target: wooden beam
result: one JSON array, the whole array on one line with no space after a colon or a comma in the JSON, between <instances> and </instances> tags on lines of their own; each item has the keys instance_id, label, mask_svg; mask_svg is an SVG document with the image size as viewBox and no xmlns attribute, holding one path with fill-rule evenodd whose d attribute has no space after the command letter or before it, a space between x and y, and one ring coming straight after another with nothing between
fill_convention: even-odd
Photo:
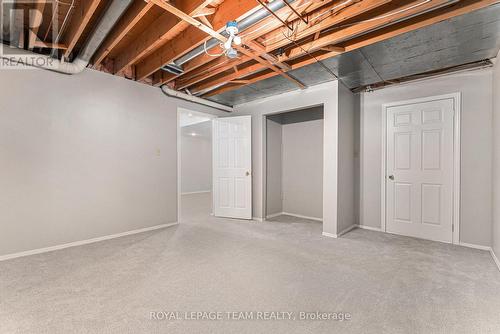
<instances>
[{"instance_id":1,"label":"wooden beam","mask_svg":"<svg viewBox=\"0 0 500 334\"><path fill-rule=\"evenodd\" d=\"M211 28L212 30L213 28L213 27L211 23L206 16L199 16L198 19L207 26Z\"/></svg>"},{"instance_id":2,"label":"wooden beam","mask_svg":"<svg viewBox=\"0 0 500 334\"><path fill-rule=\"evenodd\" d=\"M207 97L215 95L234 89L234 86L220 86L225 82L229 83L237 81L242 81L239 83L251 84L277 75L275 73L258 66L260 64L254 64L241 69L237 75L231 75L223 77L219 77L215 82L219 88L215 89L203 94L203 97ZM315 58L307 56L295 61L291 66L292 70L298 69L316 62L316 59L321 60L333 57L333 56L338 55L337 51L319 54L314 54ZM215 86L213 81L199 86L195 86L192 90L194 92L198 92ZM251 75L254 73L258 73L253 76ZM230 82L226 80L230 78ZM239 78L245 78L240 80ZM231 89L227 88L231 87Z\"/></svg>"},{"instance_id":3,"label":"wooden beam","mask_svg":"<svg viewBox=\"0 0 500 334\"><path fill-rule=\"evenodd\" d=\"M207 16L215 14L216 10L216 8L207 8L203 10L192 16L193 17Z\"/></svg>"},{"instance_id":4,"label":"wooden beam","mask_svg":"<svg viewBox=\"0 0 500 334\"><path fill-rule=\"evenodd\" d=\"M223 43L227 41L227 38L216 31L205 25L168 3L163 0L149 0L161 7L183 20L222 42ZM261 64L267 67L281 75L287 79L297 84L300 88L306 88L301 82L287 74L282 70L269 62L261 58L252 51L250 51L241 46L237 46L236 49L240 52L252 58Z\"/></svg>"},{"instance_id":5,"label":"wooden beam","mask_svg":"<svg viewBox=\"0 0 500 334\"><path fill-rule=\"evenodd\" d=\"M37 1L35 6L34 11L30 11L30 17L29 36L29 40L28 44L30 50L34 48L38 38L38 32L43 20L43 15L45 8L46 4L46 0Z\"/></svg>"},{"instance_id":6,"label":"wooden beam","mask_svg":"<svg viewBox=\"0 0 500 334\"><path fill-rule=\"evenodd\" d=\"M300 20L306 24L310 23L308 21L307 14L305 13L303 13L307 16L305 17L296 10L292 5L287 2L289 1L284 1L285 5L291 9L296 16L300 18Z\"/></svg>"},{"instance_id":7,"label":"wooden beam","mask_svg":"<svg viewBox=\"0 0 500 334\"><path fill-rule=\"evenodd\" d=\"M264 80L268 78L273 77L277 74L271 71L265 71L260 74L254 78L249 79L245 80L246 82L235 85L230 82L225 85L210 91L200 96L203 98L205 98L221 94L225 92L234 90L240 88L249 84Z\"/></svg>"},{"instance_id":8,"label":"wooden beam","mask_svg":"<svg viewBox=\"0 0 500 334\"><path fill-rule=\"evenodd\" d=\"M254 41L246 41L248 42L244 43L252 49L258 52L259 55L266 59L274 65L275 65L281 68L286 71L292 70L291 69L291 67L278 59L279 58L271 54L268 54L265 48L265 47Z\"/></svg>"},{"instance_id":9,"label":"wooden beam","mask_svg":"<svg viewBox=\"0 0 500 334\"><path fill-rule=\"evenodd\" d=\"M157 70L153 75L153 81L152 83L153 85L158 87L162 85L167 82L169 82L175 79L176 77L177 76L171 73L161 70Z\"/></svg>"},{"instance_id":10,"label":"wooden beam","mask_svg":"<svg viewBox=\"0 0 500 334\"><path fill-rule=\"evenodd\" d=\"M225 57L220 57L215 60L207 65L207 67L201 67L197 69L191 73L187 76L182 76L176 83L176 89L183 89L190 86L207 79L213 76L217 73L221 73L226 71L234 66L242 63L241 59L230 60ZM240 58L244 59L243 63L252 60L248 57L244 56Z\"/></svg>"},{"instance_id":11,"label":"wooden beam","mask_svg":"<svg viewBox=\"0 0 500 334\"><path fill-rule=\"evenodd\" d=\"M281 27L281 23L272 17L269 17L261 22L259 22L259 29L243 32L242 37L245 41L254 40L259 35L265 34L277 28ZM213 57L203 54L182 65L185 74L202 67L207 68L209 63L213 61ZM293 3L294 7L309 13L328 4L332 0L319 2L312 0L299 0ZM289 18L289 20L296 19L293 12L288 8L283 8L276 12L278 16L282 17L284 19ZM244 57L240 57L240 64L249 60Z\"/></svg>"},{"instance_id":12,"label":"wooden beam","mask_svg":"<svg viewBox=\"0 0 500 334\"><path fill-rule=\"evenodd\" d=\"M397 24L392 25L374 32L355 38L344 43L346 51L350 51L385 40L418 29L422 28L459 16L496 4L500 3L500 0L463 0L449 7L437 10L408 20Z\"/></svg>"},{"instance_id":13,"label":"wooden beam","mask_svg":"<svg viewBox=\"0 0 500 334\"><path fill-rule=\"evenodd\" d=\"M316 59L321 61L339 54L335 52L331 52L325 53L322 51L313 54L314 58L309 57L311 56L305 56L299 59L294 60L291 66L293 70L315 63ZM246 77L242 80L248 81L245 85L257 82L276 76L276 73L264 69L263 71L257 73L257 74ZM232 90L237 89L233 86L225 85L210 91L202 95L202 97L208 97L216 95ZM244 86L244 84L240 85Z\"/></svg>"},{"instance_id":14,"label":"wooden beam","mask_svg":"<svg viewBox=\"0 0 500 334\"><path fill-rule=\"evenodd\" d=\"M231 83L236 84L248 84L249 82L249 80L234 80L232 81L231 82Z\"/></svg>"},{"instance_id":15,"label":"wooden beam","mask_svg":"<svg viewBox=\"0 0 500 334\"><path fill-rule=\"evenodd\" d=\"M58 44L48 43L40 41L35 41L33 47L40 48L56 49L65 50L67 49L67 46L62 44Z\"/></svg>"},{"instance_id":16,"label":"wooden beam","mask_svg":"<svg viewBox=\"0 0 500 334\"><path fill-rule=\"evenodd\" d=\"M416 0L408 3L401 7L396 7L388 13L384 14L381 19L365 21L339 30L336 30L317 39L312 41L290 49L288 59L292 59L303 55L306 51L311 52L340 42L392 24L405 18L425 12L447 4L450 0L436 0L425 3L420 0Z\"/></svg>"},{"instance_id":17,"label":"wooden beam","mask_svg":"<svg viewBox=\"0 0 500 334\"><path fill-rule=\"evenodd\" d=\"M257 2L273 16L286 27L291 31L293 31L293 27L288 21L283 19L278 15L271 9L269 7L263 0L256 0Z\"/></svg>"},{"instance_id":18,"label":"wooden beam","mask_svg":"<svg viewBox=\"0 0 500 334\"><path fill-rule=\"evenodd\" d=\"M151 52L159 48L168 41L171 40L185 30L189 25L171 14L166 12L153 22L128 48L115 59L115 67L114 72L117 73L121 72L131 65L135 64L141 59ZM191 15L194 15L200 11L204 10L213 0L190 0L186 1L181 1L181 5L180 10L184 10ZM151 0L149 3L154 4Z\"/></svg>"},{"instance_id":19,"label":"wooden beam","mask_svg":"<svg viewBox=\"0 0 500 334\"><path fill-rule=\"evenodd\" d=\"M73 11L68 28L65 34L65 41L63 44L68 45L65 54L64 52L64 57L68 58L72 52L77 43L92 17L100 4L102 0L82 0L77 2L76 8Z\"/></svg>"},{"instance_id":20,"label":"wooden beam","mask_svg":"<svg viewBox=\"0 0 500 334\"><path fill-rule=\"evenodd\" d=\"M260 63L253 63L253 64L239 70L239 71L217 77L214 78L207 82L203 83L190 87L190 91L194 94L200 93L210 89L210 88L217 87L221 86L221 85L249 75L262 70L265 69Z\"/></svg>"},{"instance_id":21,"label":"wooden beam","mask_svg":"<svg viewBox=\"0 0 500 334\"><path fill-rule=\"evenodd\" d=\"M136 0L121 18L112 31L107 37L94 56L94 60L93 64L94 68L100 64L108 55L122 40L130 31L154 6L154 4L146 2L143 0Z\"/></svg>"},{"instance_id":22,"label":"wooden beam","mask_svg":"<svg viewBox=\"0 0 500 334\"><path fill-rule=\"evenodd\" d=\"M138 62L142 58L165 43L173 38L188 26L166 12L159 17L122 52L115 58L114 71L116 73L122 72L128 67Z\"/></svg>"},{"instance_id":23,"label":"wooden beam","mask_svg":"<svg viewBox=\"0 0 500 334\"><path fill-rule=\"evenodd\" d=\"M297 41L315 34L340 23L389 4L395 1L389 0L361 0L337 9L338 2L322 10L317 13L310 15L310 25L301 24L297 25L295 33L290 38ZM283 29L277 29L261 37L266 47L267 53L290 44L290 40L285 37L284 34ZM326 11L324 10L329 10L331 15L323 15Z\"/></svg>"},{"instance_id":24,"label":"wooden beam","mask_svg":"<svg viewBox=\"0 0 500 334\"><path fill-rule=\"evenodd\" d=\"M228 39L211 28L198 21L188 14L184 13L183 11L172 5L166 0L149 0L153 3L159 6L172 14L180 19L197 28L201 30L212 37L217 39L223 43Z\"/></svg>"},{"instance_id":25,"label":"wooden beam","mask_svg":"<svg viewBox=\"0 0 500 334\"><path fill-rule=\"evenodd\" d=\"M188 28L174 40L167 43L150 54L137 64L138 74L139 77L147 77L165 65L195 48L199 46L210 38L204 32L193 26ZM249 12L258 8L258 4L252 1L244 0L232 0L228 1L224 1L217 9L212 20L213 30L218 31L222 31L228 21L241 18ZM210 61L214 59L211 56Z\"/></svg>"},{"instance_id":26,"label":"wooden beam","mask_svg":"<svg viewBox=\"0 0 500 334\"><path fill-rule=\"evenodd\" d=\"M383 41L402 34L440 22L481 9L500 2L500 0L463 0L456 4L427 13L421 15L395 24L353 39L344 43L346 51L350 51L378 42ZM291 63L292 69L297 69L316 62L316 60L308 56L304 56ZM225 85L204 94L203 97L213 96L236 89L242 86L236 87L229 85ZM249 83L253 83L275 76L276 74L268 71L264 71L248 79ZM323 53L321 54L313 53L316 59L323 60L338 54L335 52Z\"/></svg>"},{"instance_id":27,"label":"wooden beam","mask_svg":"<svg viewBox=\"0 0 500 334\"><path fill-rule=\"evenodd\" d=\"M343 47L335 46L331 45L328 45L321 47L321 51L322 50L330 52L335 52L339 54L345 52L345 48Z\"/></svg>"},{"instance_id":28,"label":"wooden beam","mask_svg":"<svg viewBox=\"0 0 500 334\"><path fill-rule=\"evenodd\" d=\"M293 37L294 40L296 35L302 38L317 34L323 29L327 28L333 25L339 24L347 20L363 14L370 10L383 6L391 2L390 0L364 0L347 7L338 7L338 2L332 3L325 7L325 3L321 5L324 7L311 6L310 10L318 10L318 12L309 13L311 24L317 23L314 25L305 25L300 21L296 28L297 30ZM279 22L276 25L271 25L271 29L259 30L258 28L256 32L264 33L263 40L273 42L279 48L291 43L292 42L284 38L283 31L286 28L280 27ZM336 14L326 18L318 24L317 22L320 15L329 11ZM205 61L206 56L200 56L196 61L208 63L202 68L208 68L211 64ZM244 37L245 40L257 37L257 33L250 33ZM267 46L259 51L263 52L271 52L276 49ZM224 68L222 68L211 71L213 75L223 72ZM289 58L286 54L285 57L279 57L278 60L282 62ZM193 84L201 80L196 79L192 79L190 83ZM262 25L267 27L270 24L263 21ZM287 11L282 11L278 15L285 15ZM189 64L184 67L185 71L189 69ZM187 82L183 82L182 86L186 87ZM242 58L240 63L248 61ZM281 37L277 42L276 36ZM299 20L296 16L294 19Z\"/></svg>"},{"instance_id":29,"label":"wooden beam","mask_svg":"<svg viewBox=\"0 0 500 334\"><path fill-rule=\"evenodd\" d=\"M302 56L308 52L312 52L350 37L359 35L377 28L377 27L384 26L404 17L414 15L421 11L428 10L440 4L446 3L448 0L437 0L437 1L424 4L418 0L407 4L401 8L395 8L393 11L394 15L390 16L384 15L384 18L380 20L372 20L349 26L343 29L335 30L331 33L303 45L297 46L292 48L287 56L282 57L282 61L293 59ZM214 83L225 80L224 78L213 80ZM209 86L212 82L212 81L204 85L205 86ZM337 54L340 52L334 51L333 54ZM405 7L408 11L402 11ZM414 7L419 4L423 4L420 6ZM211 87L218 87L216 84Z\"/></svg>"}]
</instances>

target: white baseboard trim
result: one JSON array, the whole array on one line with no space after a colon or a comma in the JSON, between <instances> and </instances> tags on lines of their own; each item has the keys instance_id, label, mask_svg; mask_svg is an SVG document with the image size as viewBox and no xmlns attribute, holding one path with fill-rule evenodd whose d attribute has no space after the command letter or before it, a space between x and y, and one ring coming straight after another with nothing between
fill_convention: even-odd
<instances>
[{"instance_id":1,"label":"white baseboard trim","mask_svg":"<svg viewBox=\"0 0 500 334\"><path fill-rule=\"evenodd\" d=\"M352 225L342 231L337 234L337 237L340 237L345 234L358 227L359 226L355 224L353 225Z\"/></svg>"},{"instance_id":2,"label":"white baseboard trim","mask_svg":"<svg viewBox=\"0 0 500 334\"><path fill-rule=\"evenodd\" d=\"M85 240L68 243L49 247L37 249L16 253L4 255L0 256L0 261L10 260L11 259L33 255L59 250L67 248L79 246L98 242L117 238L140 233L161 229L173 226L178 225L178 221L174 223L170 223L158 225L151 227L143 228L115 234Z\"/></svg>"},{"instance_id":3,"label":"white baseboard trim","mask_svg":"<svg viewBox=\"0 0 500 334\"><path fill-rule=\"evenodd\" d=\"M496 255L493 249L494 248L490 248L490 252L496 265L497 265L498 270L500 271L500 261Z\"/></svg>"},{"instance_id":4,"label":"white baseboard trim","mask_svg":"<svg viewBox=\"0 0 500 334\"><path fill-rule=\"evenodd\" d=\"M266 219L270 219L280 216L284 214L283 212L278 212L280 213L277 213L269 215L266 216Z\"/></svg>"},{"instance_id":5,"label":"white baseboard trim","mask_svg":"<svg viewBox=\"0 0 500 334\"><path fill-rule=\"evenodd\" d=\"M321 218L313 217L301 215L287 212L282 212L282 215L286 215L295 217L305 219L311 220L318 221L322 222L324 220Z\"/></svg>"},{"instance_id":6,"label":"white baseboard trim","mask_svg":"<svg viewBox=\"0 0 500 334\"><path fill-rule=\"evenodd\" d=\"M202 191L188 192L184 192L180 194L182 195L189 195L198 194L207 193L211 193L211 190L204 190L206 191Z\"/></svg>"},{"instance_id":7,"label":"white baseboard trim","mask_svg":"<svg viewBox=\"0 0 500 334\"><path fill-rule=\"evenodd\" d=\"M373 231L382 232L381 228L379 228L363 225L357 225L355 226L361 229L364 229Z\"/></svg>"},{"instance_id":8,"label":"white baseboard trim","mask_svg":"<svg viewBox=\"0 0 500 334\"><path fill-rule=\"evenodd\" d=\"M492 247L479 245L466 243L462 242L459 242L458 245L461 246L476 249L482 250L489 251L492 249L490 248Z\"/></svg>"},{"instance_id":9,"label":"white baseboard trim","mask_svg":"<svg viewBox=\"0 0 500 334\"><path fill-rule=\"evenodd\" d=\"M260 222L262 222L265 220L263 218L257 217L252 217L252 220Z\"/></svg>"},{"instance_id":10,"label":"white baseboard trim","mask_svg":"<svg viewBox=\"0 0 500 334\"><path fill-rule=\"evenodd\" d=\"M323 232L323 235L329 237L338 238L356 228L364 229L374 231L381 232L381 230L382 229L373 227L362 225L354 224L335 235L336 234L326 233L328 232Z\"/></svg>"},{"instance_id":11,"label":"white baseboard trim","mask_svg":"<svg viewBox=\"0 0 500 334\"><path fill-rule=\"evenodd\" d=\"M458 246L466 247L480 250L489 251L499 271L500 271L500 260L496 255L492 247L485 246L466 243L460 242ZM381 228L377 228L363 225L353 225L345 229L338 234L334 234L326 232L322 232L322 235L326 237L337 238L345 234L355 228L365 229L373 231L382 232Z\"/></svg>"},{"instance_id":12,"label":"white baseboard trim","mask_svg":"<svg viewBox=\"0 0 500 334\"><path fill-rule=\"evenodd\" d=\"M500 271L500 261L496 255L492 247L479 245L472 244L460 242L461 243L457 244L459 246L476 249L480 250L489 251L492 257L494 262L496 265L499 271Z\"/></svg>"}]
</instances>

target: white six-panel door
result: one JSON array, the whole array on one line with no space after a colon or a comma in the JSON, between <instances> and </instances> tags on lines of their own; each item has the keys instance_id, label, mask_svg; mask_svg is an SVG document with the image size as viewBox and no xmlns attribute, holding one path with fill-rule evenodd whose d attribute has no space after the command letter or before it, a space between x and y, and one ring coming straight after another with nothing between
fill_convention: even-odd
<instances>
[{"instance_id":1,"label":"white six-panel door","mask_svg":"<svg viewBox=\"0 0 500 334\"><path fill-rule=\"evenodd\" d=\"M386 107L386 113L386 142L386 228L387 232L451 243L453 239L453 233L452 229L453 219L454 149L454 127L455 105L453 97L424 102Z\"/></svg>"},{"instance_id":2,"label":"white six-panel door","mask_svg":"<svg viewBox=\"0 0 500 334\"><path fill-rule=\"evenodd\" d=\"M252 219L252 176L251 169L252 165L251 156L251 116L218 118L213 120L213 188L214 216L223 217L245 219Z\"/></svg>"}]
</instances>

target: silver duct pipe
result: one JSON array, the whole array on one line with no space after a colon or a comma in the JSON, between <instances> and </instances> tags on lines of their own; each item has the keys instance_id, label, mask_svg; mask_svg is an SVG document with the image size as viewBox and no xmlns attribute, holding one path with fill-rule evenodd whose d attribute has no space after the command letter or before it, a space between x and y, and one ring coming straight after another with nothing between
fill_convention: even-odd
<instances>
[{"instance_id":1,"label":"silver duct pipe","mask_svg":"<svg viewBox=\"0 0 500 334\"><path fill-rule=\"evenodd\" d=\"M164 94L169 97L180 99L198 104L204 105L210 107L221 110L227 112L232 112L235 110L231 107L218 103L214 102L194 96L170 89L166 85L162 85L161 89Z\"/></svg>"},{"instance_id":2,"label":"silver duct pipe","mask_svg":"<svg viewBox=\"0 0 500 334\"><path fill-rule=\"evenodd\" d=\"M103 17L101 19L92 36L87 43L80 53L78 58L89 62L92 57L107 36L118 21L128 8L135 0L113 0Z\"/></svg>"},{"instance_id":3,"label":"silver duct pipe","mask_svg":"<svg viewBox=\"0 0 500 334\"><path fill-rule=\"evenodd\" d=\"M13 49L2 45L3 48L1 57L14 64L22 64L37 67L56 72L66 74L77 74L82 72L88 65L93 55L122 15L134 0L113 0L91 36L77 58L71 63L66 62L47 56L38 54L22 49Z\"/></svg>"},{"instance_id":4,"label":"silver duct pipe","mask_svg":"<svg viewBox=\"0 0 500 334\"><path fill-rule=\"evenodd\" d=\"M241 20L238 25L240 32L244 31L256 23L270 16L271 14L265 8L261 8L249 16ZM201 45L191 51L185 55L174 61L174 64L178 66L182 66L182 65L205 52L205 46ZM276 11L286 6L284 0L276 0L268 4L268 6L272 11ZM206 49L208 50L220 44L220 41L214 38L211 39L206 42ZM287 3L292 4L296 0L287 0ZM228 36L226 32L223 32L221 35Z\"/></svg>"}]
</instances>

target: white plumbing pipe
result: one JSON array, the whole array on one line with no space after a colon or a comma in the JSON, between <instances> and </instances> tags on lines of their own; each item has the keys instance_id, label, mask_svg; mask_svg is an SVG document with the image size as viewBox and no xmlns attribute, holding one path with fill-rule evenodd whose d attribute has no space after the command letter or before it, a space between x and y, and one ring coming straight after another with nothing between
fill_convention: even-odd
<instances>
[{"instance_id":1,"label":"white plumbing pipe","mask_svg":"<svg viewBox=\"0 0 500 334\"><path fill-rule=\"evenodd\" d=\"M11 52L9 48L2 45L1 55L2 61L2 66L14 66L19 64L36 67L68 75L79 74L86 68L89 62L83 59L77 58L72 62L64 62L52 57L35 53L22 49L15 49Z\"/></svg>"},{"instance_id":2,"label":"white plumbing pipe","mask_svg":"<svg viewBox=\"0 0 500 334\"><path fill-rule=\"evenodd\" d=\"M228 112L233 112L235 108L218 103L214 102L194 96L170 89L165 84L161 88L164 94L170 97L176 98L203 105Z\"/></svg>"},{"instance_id":3,"label":"white plumbing pipe","mask_svg":"<svg viewBox=\"0 0 500 334\"><path fill-rule=\"evenodd\" d=\"M40 68L60 73L72 75L81 73L88 65L93 55L120 18L134 0L113 0L110 4L94 31L77 58L71 63L62 61L52 57L17 48L11 48L0 43L0 57L2 61L1 65L5 66L21 64Z\"/></svg>"},{"instance_id":4,"label":"white plumbing pipe","mask_svg":"<svg viewBox=\"0 0 500 334\"><path fill-rule=\"evenodd\" d=\"M93 34L77 58L71 63L56 59L49 56L34 53L23 49L13 48L0 44L0 57L2 61L1 65L7 66L10 65L22 64L28 66L32 66L60 73L72 75L81 73L87 67L92 56L112 28L133 0L114 0L109 7L105 15L100 21ZM161 89L165 95L203 105L228 112L234 112L233 108L228 106L186 94L170 89L164 85Z\"/></svg>"}]
</instances>

